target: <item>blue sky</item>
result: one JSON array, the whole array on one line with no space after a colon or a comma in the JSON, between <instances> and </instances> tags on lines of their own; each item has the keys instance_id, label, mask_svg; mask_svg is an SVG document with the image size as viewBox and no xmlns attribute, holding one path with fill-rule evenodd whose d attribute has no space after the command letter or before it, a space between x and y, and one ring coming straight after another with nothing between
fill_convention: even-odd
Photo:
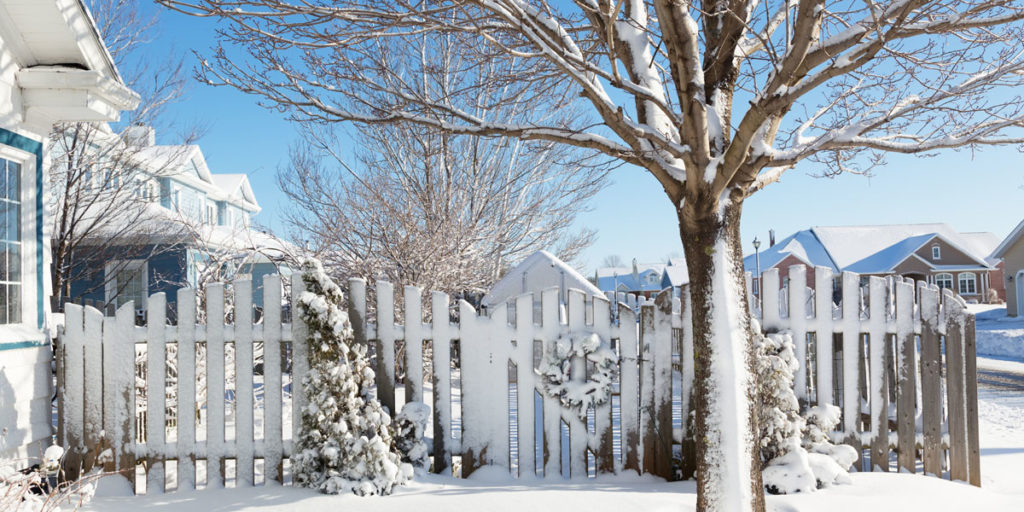
<instances>
[{"instance_id":1,"label":"blue sky","mask_svg":"<svg viewBox=\"0 0 1024 512\"><path fill-rule=\"evenodd\" d=\"M769 229L775 229L778 239L810 226L903 223L946 222L961 231L991 231L1002 239L1024 216L1024 156L1013 147L989 148L979 153L946 151L928 159L892 154L886 166L876 169L873 177L846 175L827 180L810 176L819 169L808 163L790 171L778 182L747 200L741 227L745 254L753 251L751 243L755 235L767 242ZM276 184L275 171L287 161L289 146L299 135L281 113L258 106L255 98L229 88L214 88L195 83L191 88L187 99L171 109L171 114L181 123L197 122L207 128L199 143L213 172L243 172L248 174L263 210L255 220L280 234L286 234L281 210L286 200ZM655 262L670 254L682 252L674 210L654 178L639 169L628 167L613 172L612 183L593 200L590 211L580 214L577 225L597 230L600 239L584 254L583 263L590 273L606 255L617 254L625 261ZM147 51L147 58L160 59L173 52L195 49L205 54L214 43L213 21L161 11L159 29ZM188 67L195 67L196 57L187 55ZM157 134L160 143L174 142ZM157 10L149 3L145 9Z\"/></svg>"}]
</instances>

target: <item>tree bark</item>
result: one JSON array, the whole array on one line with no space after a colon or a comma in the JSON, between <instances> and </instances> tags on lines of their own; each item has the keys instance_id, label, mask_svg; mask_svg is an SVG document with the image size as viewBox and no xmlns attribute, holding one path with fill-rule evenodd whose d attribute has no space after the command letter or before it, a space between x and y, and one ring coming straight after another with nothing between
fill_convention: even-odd
<instances>
[{"instance_id":1,"label":"tree bark","mask_svg":"<svg viewBox=\"0 0 1024 512\"><path fill-rule=\"evenodd\" d=\"M743 269L739 227L742 203L736 202L722 208L711 205L687 202L678 212L681 236L687 261L691 297L695 379L693 400L696 412L695 433L697 452L697 511L765 511L765 502L760 467L759 453L756 449L756 427L753 336Z\"/></svg>"}]
</instances>

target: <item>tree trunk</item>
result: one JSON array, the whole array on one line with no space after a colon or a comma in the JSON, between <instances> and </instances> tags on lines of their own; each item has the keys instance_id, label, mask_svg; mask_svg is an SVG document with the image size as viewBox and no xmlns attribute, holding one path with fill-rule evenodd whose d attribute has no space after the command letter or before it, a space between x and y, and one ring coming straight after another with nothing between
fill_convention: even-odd
<instances>
[{"instance_id":1,"label":"tree trunk","mask_svg":"<svg viewBox=\"0 0 1024 512\"><path fill-rule=\"evenodd\" d=\"M696 411L695 434L697 453L697 511L765 511L765 502L760 467L759 452L756 448L756 430L753 339L743 270L739 226L742 203L736 203L720 208L688 202L679 210L680 230L687 262L693 315L695 373L693 402Z\"/></svg>"}]
</instances>

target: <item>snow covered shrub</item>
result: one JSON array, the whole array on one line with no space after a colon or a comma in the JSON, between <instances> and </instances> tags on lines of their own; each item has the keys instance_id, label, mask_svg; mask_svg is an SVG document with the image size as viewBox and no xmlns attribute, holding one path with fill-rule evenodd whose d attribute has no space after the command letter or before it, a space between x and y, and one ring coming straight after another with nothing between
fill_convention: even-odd
<instances>
[{"instance_id":1,"label":"snow covered shrub","mask_svg":"<svg viewBox=\"0 0 1024 512\"><path fill-rule=\"evenodd\" d=\"M799 414L799 403L793 390L794 373L799 369L799 362L796 358L791 334L787 332L758 335L755 340L757 358L758 396L758 429L762 468L762 478L766 491L773 494L787 494L813 491L816 487L815 477L800 441L803 420Z\"/></svg>"},{"instance_id":2,"label":"snow covered shrub","mask_svg":"<svg viewBox=\"0 0 1024 512\"><path fill-rule=\"evenodd\" d=\"M429 465L429 449L423 435L430 417L430 407L421 402L409 402L404 405L400 414L396 417L394 429L395 444L401 456L402 462L408 463L418 470L426 470Z\"/></svg>"},{"instance_id":3,"label":"snow covered shrub","mask_svg":"<svg viewBox=\"0 0 1024 512\"><path fill-rule=\"evenodd\" d=\"M358 495L390 494L394 486L403 484L413 476L412 465L402 462L389 429L390 417L371 393L375 375L371 368L365 345L355 343L347 314L341 309L342 293L339 287L329 279L318 261L310 259L302 262L303 280L308 290L299 296L299 312L308 329L309 374L301 382L309 402L302 412L302 422L295 458L295 480L299 485L314 488L329 494L352 492Z\"/></svg>"},{"instance_id":4,"label":"snow covered shrub","mask_svg":"<svg viewBox=\"0 0 1024 512\"><path fill-rule=\"evenodd\" d=\"M859 456L856 449L847 445L834 445L831 441L829 435L840 422L841 416L839 407L831 404L822 404L808 409L804 415L803 447L809 452L809 456L820 486L826 486L835 483L850 483L850 478L847 471L857 460Z\"/></svg>"},{"instance_id":5,"label":"snow covered shrub","mask_svg":"<svg viewBox=\"0 0 1024 512\"><path fill-rule=\"evenodd\" d=\"M618 362L616 354L608 348L601 345L600 339L595 333L557 338L545 352L537 372L542 378L545 391L550 396L559 399L563 407L574 410L581 419L586 420L588 407L605 404L610 398ZM592 367L589 379L582 382L573 382L571 378L572 357L583 357Z\"/></svg>"},{"instance_id":6,"label":"snow covered shrub","mask_svg":"<svg viewBox=\"0 0 1024 512\"><path fill-rule=\"evenodd\" d=\"M58 482L58 478L61 473L64 451L62 447L54 445L49 447L44 453L42 462L27 469L17 469L19 461L0 459L0 510L14 512L60 512L64 510L76 510L82 505L89 502L95 493L96 481L104 475L98 467L75 482Z\"/></svg>"}]
</instances>

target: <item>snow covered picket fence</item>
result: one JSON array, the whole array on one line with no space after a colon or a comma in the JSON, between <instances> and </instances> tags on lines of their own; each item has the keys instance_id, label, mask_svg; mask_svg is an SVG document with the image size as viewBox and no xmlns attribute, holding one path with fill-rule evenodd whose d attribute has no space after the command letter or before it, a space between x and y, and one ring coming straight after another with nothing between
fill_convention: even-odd
<instances>
[{"instance_id":1,"label":"snow covered picket fence","mask_svg":"<svg viewBox=\"0 0 1024 512\"><path fill-rule=\"evenodd\" d=\"M693 378L693 342L688 328L692 313L681 299L664 292L651 301L617 304L570 290L563 306L557 289L519 297L483 317L465 301L452 309L448 295L435 292L428 297L432 319L423 314L425 298L419 288L407 286L401 298L404 323L396 322L395 290L391 283L377 282L371 303L365 281L353 278L348 284L348 310L355 341L372 347L377 397L392 415L409 403L422 402L429 407L416 413L416 422L429 421L427 442L432 472L465 476L490 465L519 476L590 476L630 470L669 478L693 476L695 451L687 423ZM254 485L255 465L262 464L267 482L283 481L293 449L290 426L300 424L301 388L289 386L307 373L304 338L304 326L282 322L282 311L269 307L260 322L253 322L250 281L235 281L236 313L225 321L225 285L207 287L206 324L195 322L193 291L179 291L177 325L166 323L162 294L152 296L147 326L135 326L131 305L109 318L93 308L70 305L59 345L60 441L83 469L95 464L91 446L109 447L116 455L105 469L132 470L144 462L147 493L162 492L171 479L179 489L198 486L197 469L206 466L206 487L222 487L232 462L236 485ZM786 291L769 285L753 308L765 331L789 331L799 365L793 384L801 409L832 404L840 406L840 423L831 438L870 451L870 467L889 471L892 453L900 470L916 471L919 459L926 473L976 483L980 482L973 319L957 296L922 284L872 278L843 274L838 304L833 303L834 282L828 269L818 268L812 294L802 267L792 268ZM151 407L141 436L135 436L134 359L137 347L146 354L146 401ZM259 342L266 348L262 402L254 391L253 350ZM165 389L169 348L179 369L173 401ZM266 304L281 303L281 280L272 276L265 282ZM610 400L582 398L575 391L603 394L607 378L612 380ZM204 378L210 395L226 399L204 401L196 389ZM541 367L558 367L558 386L552 386ZM173 402L177 417L170 422L162 406ZM764 283L780 282L776 270L765 272ZM259 429L257 401L265 407L263 427ZM294 275L291 290L304 289L299 275Z\"/></svg>"},{"instance_id":2,"label":"snow covered picket fence","mask_svg":"<svg viewBox=\"0 0 1024 512\"><path fill-rule=\"evenodd\" d=\"M803 365L795 374L794 388L798 399L805 405L833 404L841 407L841 422L833 437L859 450L870 450L869 468L885 471L892 469L915 473L919 459L925 473L981 485L978 421L975 321L962 298L947 289L899 278L862 277L845 271L835 280L829 268L815 267L815 282L808 286L805 266L790 266L787 286L762 286L763 294L759 298L752 295L751 310L766 332L789 331L794 342L796 357ZM762 273L762 283L780 283L778 268ZM748 295L753 276L747 275ZM891 467L890 458L894 453L896 465Z\"/></svg>"},{"instance_id":3,"label":"snow covered picket fence","mask_svg":"<svg viewBox=\"0 0 1024 512\"><path fill-rule=\"evenodd\" d=\"M205 468L207 488L224 487L229 463L233 463L235 485L254 485L257 462L262 467L265 482L283 481L283 463L292 451L290 425L297 424L303 399L301 387L290 384L305 372L305 344L291 341L304 338L304 326L282 322L283 307L266 307L261 318L254 322L251 280L237 280L230 284L235 296L233 314L225 315L225 284L211 284L206 287L205 324L197 323L195 290L181 288L177 293L177 324L169 324L166 317L166 298L162 292L149 297L147 325L137 327L132 303L125 304L109 317L94 308L68 304L56 349L58 366L58 442L68 448L67 465L70 479L101 464L105 471L122 471L136 487L135 471L145 470L145 493L163 493L168 481L176 482L176 489L194 488L200 483L195 476ZM264 304L282 304L282 281L278 275L264 276ZM141 353L145 362L145 383L136 386L136 356ZM254 370L253 348L262 345L264 354L262 376ZM304 289L299 273L292 275L291 290ZM110 449L115 457L97 462L97 452ZM176 354L173 361L176 374L169 370L168 353ZM136 389L144 389L146 397L136 397ZM176 468L173 475L166 474L171 464ZM138 418L144 418L145 425L134 425ZM196 391L205 382L205 394ZM281 362L291 360L290 369ZM256 395L262 389L262 401Z\"/></svg>"}]
</instances>

